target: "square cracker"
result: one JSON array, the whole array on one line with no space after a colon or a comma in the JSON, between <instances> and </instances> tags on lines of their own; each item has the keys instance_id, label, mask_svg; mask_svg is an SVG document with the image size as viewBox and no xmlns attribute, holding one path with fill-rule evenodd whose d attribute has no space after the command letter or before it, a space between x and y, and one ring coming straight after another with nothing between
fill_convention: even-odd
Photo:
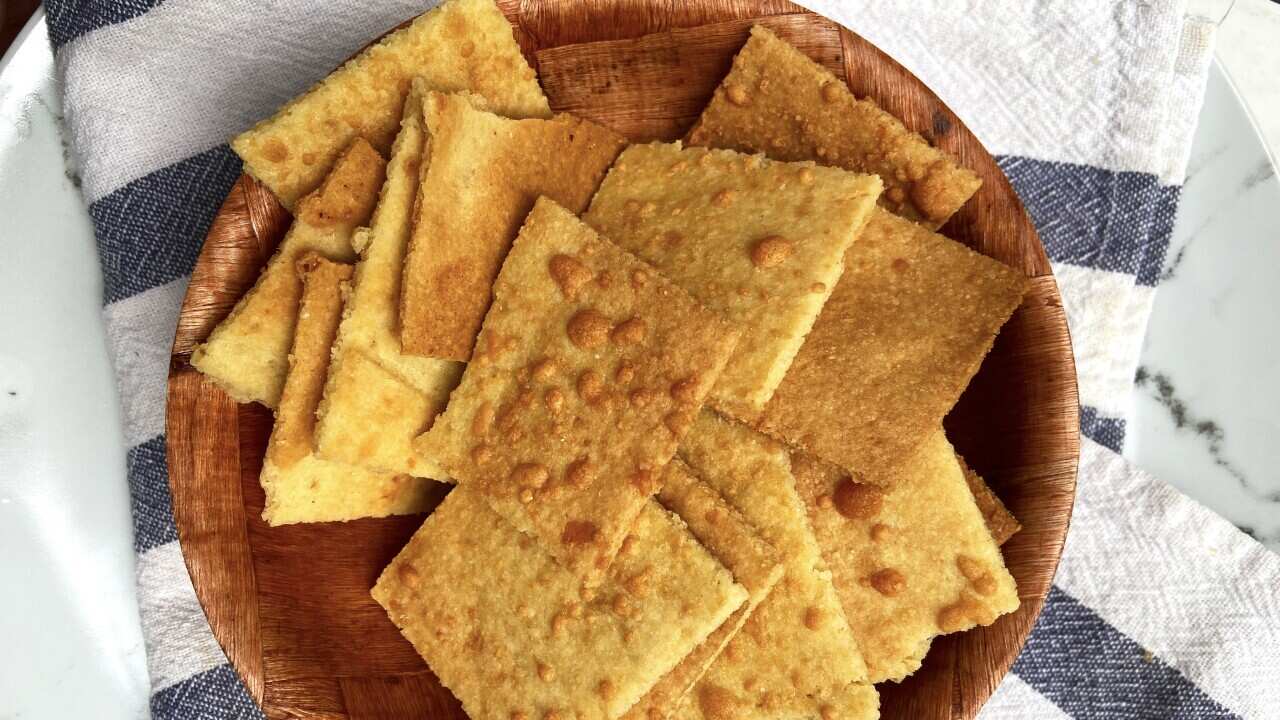
<instances>
[{"instance_id":1,"label":"square cracker","mask_svg":"<svg viewBox=\"0 0 1280 720\"><path fill-rule=\"evenodd\" d=\"M577 214L584 209L608 168L625 144L625 138L597 124L563 113L550 119L507 119L474 106L468 95L429 93L425 100L425 119L431 137L430 158L422 177L415 225L405 267L401 314L403 343L407 353L467 361L490 301L493 281L522 223L538 196L545 196Z\"/></svg>"},{"instance_id":2,"label":"square cracker","mask_svg":"<svg viewBox=\"0 0 1280 720\"><path fill-rule=\"evenodd\" d=\"M745 152L760 152L784 161L810 160L855 171L878 174L884 181L885 192L880 198L881 205L898 214L937 229L975 193L982 182L975 173L959 165L955 158L931 145L870 99L857 100L841 79L760 24L755 26L728 74L688 136L689 144L729 148Z\"/></svg>"},{"instance_id":3,"label":"square cracker","mask_svg":"<svg viewBox=\"0 0 1280 720\"><path fill-rule=\"evenodd\" d=\"M846 270L757 424L763 431L847 469L868 474L869 481L886 481L893 476L879 472L909 459L955 403L991 347L997 332L1020 302L1030 282L1022 274L923 227L878 209L845 258Z\"/></svg>"},{"instance_id":4,"label":"square cracker","mask_svg":"<svg viewBox=\"0 0 1280 720\"><path fill-rule=\"evenodd\" d=\"M289 359L290 367L259 479L267 495L263 516L269 525L342 520L418 512L428 509L436 496L432 492L433 483L401 475L373 472L324 460L316 456L313 440L314 417L329 362L329 353L341 315L346 284L351 275L351 265L334 263L310 252L296 265L303 287L296 332Z\"/></svg>"},{"instance_id":5,"label":"square cracker","mask_svg":"<svg viewBox=\"0 0 1280 720\"><path fill-rule=\"evenodd\" d=\"M516 117L545 117L551 114L534 72L522 55L507 20L492 0L449 0L374 43L306 92L231 141L233 150L244 160L244 170L271 189L286 207L292 208L297 200L316 186L328 171L340 151L359 136L383 153L388 152L396 135L405 97L413 78L421 76L432 89L446 92L468 89L486 98L497 112Z\"/></svg>"},{"instance_id":6,"label":"square cracker","mask_svg":"<svg viewBox=\"0 0 1280 720\"><path fill-rule=\"evenodd\" d=\"M746 620L743 630L735 635L701 679L686 705L691 705L707 692L734 706L751 707L803 696L828 696L866 679L866 671L856 640L843 611L793 479L787 452L777 443L751 429L703 411L681 445L678 455L760 531L761 535L776 548L784 564L784 577Z\"/></svg>"},{"instance_id":7,"label":"square cracker","mask_svg":"<svg viewBox=\"0 0 1280 720\"><path fill-rule=\"evenodd\" d=\"M606 720L619 717L660 678L742 604L747 593L673 515L647 500L632 527L627 550L612 564L605 582L593 592L584 592L579 579L550 556L536 541L514 529L470 487L461 485L449 495L379 578L372 594L474 720L563 717Z\"/></svg>"},{"instance_id":8,"label":"square cracker","mask_svg":"<svg viewBox=\"0 0 1280 720\"><path fill-rule=\"evenodd\" d=\"M672 716L689 691L782 576L783 570L778 553L761 538L752 525L713 488L697 477L687 465L677 457L668 464L658 496L659 503L682 519L690 531L716 559L724 565L748 593L747 600L713 632L661 679L623 716L624 720L654 720Z\"/></svg>"},{"instance_id":9,"label":"square cracker","mask_svg":"<svg viewBox=\"0 0 1280 720\"><path fill-rule=\"evenodd\" d=\"M748 418L755 416L772 395L843 270L842 258L871 213L882 183L875 177L812 165L780 163L734 152L659 143L633 146L624 151L598 191L583 219L606 237L645 260L712 309L744 328L742 338L710 397L717 407Z\"/></svg>"},{"instance_id":10,"label":"square cracker","mask_svg":"<svg viewBox=\"0 0 1280 720\"><path fill-rule=\"evenodd\" d=\"M402 270L412 227L412 214L418 187L419 171L428 139L422 119L423 82L418 81L411 93L387 169L387 176L369 229L358 230L352 240L362 258L356 267L352 291L339 332L317 426L316 441L320 454L329 459L382 471L442 479L448 474L435 462L415 454L411 441L425 430L444 407L463 370L462 363L403 354L399 334L399 301Z\"/></svg>"},{"instance_id":11,"label":"square cracker","mask_svg":"<svg viewBox=\"0 0 1280 720\"><path fill-rule=\"evenodd\" d=\"M968 466L963 457L957 454L957 460L964 474L966 482L984 519L984 523L998 546L1002 546L1021 529L1021 525L987 483L978 473Z\"/></svg>"},{"instance_id":12,"label":"square cracker","mask_svg":"<svg viewBox=\"0 0 1280 720\"><path fill-rule=\"evenodd\" d=\"M847 473L800 451L792 454L796 485L804 501L845 612L859 640L871 681L900 680L918 669L933 637L993 623L999 616L1017 610L1019 603L1016 586L969 490L956 455L940 428L935 428L917 454L884 487L854 481Z\"/></svg>"},{"instance_id":13,"label":"square cracker","mask_svg":"<svg viewBox=\"0 0 1280 720\"><path fill-rule=\"evenodd\" d=\"M321 186L298 203L291 227L252 288L237 303L230 314L212 331L207 341L194 350L191 363L240 403L257 402L273 409L278 404L288 369L288 352L293 337L302 286L294 265L307 252L317 252L334 261L350 262L355 259L351 236L357 227L366 223L374 208L385 173L385 161L372 146L358 137L337 161Z\"/></svg>"},{"instance_id":14,"label":"square cracker","mask_svg":"<svg viewBox=\"0 0 1280 720\"><path fill-rule=\"evenodd\" d=\"M727 360L738 335L725 322L639 260L606 241L562 207L542 197L527 218L494 285L494 298L477 341L476 351L444 413L414 445L420 454L437 459L459 483L475 488L515 527L538 537L551 554L589 582L608 566L643 502L657 491L662 471Z\"/></svg>"}]
</instances>

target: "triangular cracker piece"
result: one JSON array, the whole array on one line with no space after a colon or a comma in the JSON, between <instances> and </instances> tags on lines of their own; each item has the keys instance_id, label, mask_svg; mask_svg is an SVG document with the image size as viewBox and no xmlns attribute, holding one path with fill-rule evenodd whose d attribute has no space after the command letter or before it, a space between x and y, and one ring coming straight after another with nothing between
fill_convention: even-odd
<instances>
[{"instance_id":1,"label":"triangular cracker piece","mask_svg":"<svg viewBox=\"0 0 1280 720\"><path fill-rule=\"evenodd\" d=\"M469 486L454 489L377 581L374 596L473 720L568 718L606 720L619 717L659 679L742 604L747 594L672 514L648 500L631 528L627 551L614 562L604 583L592 593L584 592L579 579L551 557L537 541L513 529Z\"/></svg>"},{"instance_id":2,"label":"triangular cracker piece","mask_svg":"<svg viewBox=\"0 0 1280 720\"><path fill-rule=\"evenodd\" d=\"M1023 275L956 242L879 209L845 257L845 272L759 421L759 429L847 469L866 473L869 482L888 481L892 476L881 472L911 457L955 403L991 347L997 333L1019 303L1030 283Z\"/></svg>"},{"instance_id":3,"label":"triangular cracker piece","mask_svg":"<svg viewBox=\"0 0 1280 720\"><path fill-rule=\"evenodd\" d=\"M703 411L680 447L679 456L761 532L762 536L777 549L784 563L784 577L748 618L741 632L734 636L697 685L684 707L701 707L701 696L709 693L734 706L755 708L784 701L799 707L818 707L803 698L822 698L846 691L850 684L866 681L866 668L824 562L790 471L787 452L777 443L748 428Z\"/></svg>"},{"instance_id":4,"label":"triangular cracker piece","mask_svg":"<svg viewBox=\"0 0 1280 720\"><path fill-rule=\"evenodd\" d=\"M369 229L357 231L354 241L361 253L346 314L341 325L318 422L316 440L321 456L349 464L443 480L448 476L438 464L413 452L412 440L427 429L445 404L463 371L462 363L402 354L399 333L399 300L402 271L412 226L412 214L427 141L422 112L423 84L418 80L405 107L405 115L388 164L387 177Z\"/></svg>"},{"instance_id":5,"label":"triangular cracker piece","mask_svg":"<svg viewBox=\"0 0 1280 720\"><path fill-rule=\"evenodd\" d=\"M773 588L784 572L776 551L762 539L750 523L713 488L697 477L682 460L673 457L664 474L663 487L657 496L660 504L673 512L687 524L689 530L747 591L748 599L696 648L684 658L623 716L624 720L655 720L670 716L754 610Z\"/></svg>"},{"instance_id":6,"label":"triangular cracker piece","mask_svg":"<svg viewBox=\"0 0 1280 720\"><path fill-rule=\"evenodd\" d=\"M857 100L842 80L761 25L753 26L750 39L735 58L732 67L688 137L688 143L762 153L783 161L810 160L859 172L875 173L883 179L885 190L879 202L891 211L937 229L980 187L981 180L947 153L935 148L869 99Z\"/></svg>"},{"instance_id":7,"label":"triangular cracker piece","mask_svg":"<svg viewBox=\"0 0 1280 720\"><path fill-rule=\"evenodd\" d=\"M984 519L984 523L998 546L1002 546L1021 529L1021 525L983 478L966 463L963 457L957 454L957 461L964 473L966 482Z\"/></svg>"},{"instance_id":8,"label":"triangular cracker piece","mask_svg":"<svg viewBox=\"0 0 1280 720\"><path fill-rule=\"evenodd\" d=\"M743 337L710 397L718 408L750 420L770 398L841 274L843 255L866 222L882 185L876 177L811 165L779 163L734 152L656 143L629 147L617 160L583 219L606 237L650 263L699 300L744 329Z\"/></svg>"},{"instance_id":9,"label":"triangular cracker piece","mask_svg":"<svg viewBox=\"0 0 1280 720\"><path fill-rule=\"evenodd\" d=\"M288 352L294 334L301 284L294 265L307 252L317 252L334 261L351 262L356 258L351 242L354 230L368 221L384 179L385 161L366 141L357 138L339 159L322 185L298 204L291 227L253 287L238 302L230 314L213 330L206 342L195 349L191 361L196 368L209 377L238 402L258 402L273 409L278 404L288 369Z\"/></svg>"},{"instance_id":10,"label":"triangular cracker piece","mask_svg":"<svg viewBox=\"0 0 1280 720\"><path fill-rule=\"evenodd\" d=\"M288 209L321 181L342 149L359 136L387 154L397 132L405 97L413 78L422 77L431 88L445 92L470 90L488 99L495 111L514 117L546 117L551 114L534 72L522 55L507 20L492 0L448 0L402 29L394 31L366 49L305 93L233 140L231 146L244 161L244 170L271 189Z\"/></svg>"},{"instance_id":11,"label":"triangular cracker piece","mask_svg":"<svg viewBox=\"0 0 1280 720\"><path fill-rule=\"evenodd\" d=\"M538 538L555 558L590 581L607 567L643 503L658 490L662 472L734 347L738 332L642 262L602 238L565 209L541 197L524 224L494 285L494 298L477 341L475 353L445 411L414 446L422 455L438 460L459 483L475 489L514 526Z\"/></svg>"},{"instance_id":12,"label":"triangular cracker piece","mask_svg":"<svg viewBox=\"0 0 1280 720\"><path fill-rule=\"evenodd\" d=\"M329 361L331 347L341 315L347 280L351 277L351 266L331 262L312 252L299 261L297 269L304 287L300 302L299 319L289 359L290 367L260 476L266 499L263 516L269 525L343 520L418 512L428 509L438 496L432 492L434 483L405 476L373 472L317 458L313 441L313 424Z\"/></svg>"},{"instance_id":13,"label":"triangular cracker piece","mask_svg":"<svg viewBox=\"0 0 1280 720\"><path fill-rule=\"evenodd\" d=\"M937 427L917 454L882 487L854 481L848 474L807 454L793 453L793 472L846 614L858 638L872 681L900 680L918 669L933 637L988 624L1019 607L1016 586L970 492L953 448Z\"/></svg>"},{"instance_id":14,"label":"triangular cracker piece","mask_svg":"<svg viewBox=\"0 0 1280 720\"><path fill-rule=\"evenodd\" d=\"M582 211L626 140L602 126L565 114L549 119L512 120L476 108L466 95L429 93L426 97L426 123L432 138L429 165L424 166L417 216L405 269L401 316L404 349L413 354L467 361L490 300L492 283L523 221L539 195L547 197L576 214Z\"/></svg>"}]
</instances>

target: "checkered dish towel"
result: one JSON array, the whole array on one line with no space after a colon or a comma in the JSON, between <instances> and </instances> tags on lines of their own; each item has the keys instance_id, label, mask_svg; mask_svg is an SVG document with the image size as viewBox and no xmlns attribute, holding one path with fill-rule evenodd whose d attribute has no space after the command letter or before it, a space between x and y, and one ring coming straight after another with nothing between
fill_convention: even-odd
<instances>
[{"instance_id":1,"label":"checkered dish towel","mask_svg":"<svg viewBox=\"0 0 1280 720\"><path fill-rule=\"evenodd\" d=\"M1054 588L1027 646L981 718L1277 718L1280 713L1280 558L1188 498L1125 463L1118 455L1138 354L1172 226L1208 66L1211 24L1188 16L1178 0L1126 0L1115 2L813 0L806 4L857 31L911 69L955 110L994 153L1026 204L1054 263L1076 346L1085 436L1074 519ZM177 310L207 227L241 167L225 141L311 85L374 36L427 8L421 0L311 2L307 0L47 0L48 24L65 93L66 118L105 273L104 311L122 396L135 527L139 591L156 718L260 718L208 629L180 555L167 487L163 434L166 370Z\"/></svg>"}]
</instances>

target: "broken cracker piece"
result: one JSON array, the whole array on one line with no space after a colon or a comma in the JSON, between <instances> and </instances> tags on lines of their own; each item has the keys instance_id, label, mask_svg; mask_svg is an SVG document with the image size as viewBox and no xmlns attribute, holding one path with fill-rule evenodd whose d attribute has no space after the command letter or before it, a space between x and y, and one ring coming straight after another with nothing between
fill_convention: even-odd
<instances>
[{"instance_id":1,"label":"broken cracker piece","mask_svg":"<svg viewBox=\"0 0 1280 720\"><path fill-rule=\"evenodd\" d=\"M966 463L963 457L957 454L956 458L965 476L966 482L984 519L984 523L998 546L1002 546L1021 529L1021 525L984 479Z\"/></svg>"},{"instance_id":2,"label":"broken cracker piece","mask_svg":"<svg viewBox=\"0 0 1280 720\"><path fill-rule=\"evenodd\" d=\"M871 482L886 481L894 476L882 472L909 458L952 408L992 345L996 335L1030 286L1027 278L1005 265L902 218L878 209L845 258L845 272L756 426L763 431L851 471L864 472Z\"/></svg>"},{"instance_id":3,"label":"broken cracker piece","mask_svg":"<svg viewBox=\"0 0 1280 720\"><path fill-rule=\"evenodd\" d=\"M978 190L982 180L972 171L959 165L956 159L913 132L869 98L856 99L843 80L761 25L754 25L747 43L734 59L732 67L688 136L688 144L727 148L748 152L761 152L783 161L813 160L821 164L880 175L885 185L879 203L894 213L937 229Z\"/></svg>"},{"instance_id":4,"label":"broken cracker piece","mask_svg":"<svg viewBox=\"0 0 1280 720\"><path fill-rule=\"evenodd\" d=\"M232 311L192 353L191 363L240 403L257 402L273 409L278 403L288 370L288 352L293 337L302 286L294 266L298 259L312 251L339 262L352 262L356 257L350 240L356 227L366 223L375 205L384 177L386 163L374 148L357 138L338 160L322 185L298 204L292 225L253 287L237 303Z\"/></svg>"},{"instance_id":5,"label":"broken cracker piece","mask_svg":"<svg viewBox=\"0 0 1280 720\"><path fill-rule=\"evenodd\" d=\"M917 454L888 481L877 484L857 480L836 467L800 451L792 454L793 473L847 617L859 641L871 681L900 680L918 669L934 637L989 624L1020 606L1016 586L967 486L954 450L940 428L935 428Z\"/></svg>"},{"instance_id":6,"label":"broken cracker piece","mask_svg":"<svg viewBox=\"0 0 1280 720\"><path fill-rule=\"evenodd\" d=\"M438 497L433 483L401 475L373 472L317 458L313 441L314 413L320 398L329 361L329 352L341 316L346 282L351 277L351 266L332 262L315 253L309 253L296 264L303 288L298 314L299 319L289 359L290 367L259 478L267 496L262 518L271 526L303 522L322 522L420 512L430 508Z\"/></svg>"},{"instance_id":7,"label":"broken cracker piece","mask_svg":"<svg viewBox=\"0 0 1280 720\"><path fill-rule=\"evenodd\" d=\"M706 672L686 703L692 703L705 687L716 687L725 701L752 707L772 696L777 703L788 697L832 695L867 679L856 636L847 621L790 472L787 452L777 443L747 427L703 411L681 445L678 455L731 505L743 514L777 550L784 563L784 577L747 619L744 626Z\"/></svg>"},{"instance_id":8,"label":"broken cracker piece","mask_svg":"<svg viewBox=\"0 0 1280 720\"><path fill-rule=\"evenodd\" d=\"M597 124L564 113L551 119L512 120L474 107L467 95L428 93L425 99L425 119L431 136L430 159L422 176L416 220L405 268L401 313L404 350L417 355L467 361L490 301L493 281L522 223L538 196L545 196L577 214L583 210L611 164L626 143L622 136Z\"/></svg>"},{"instance_id":9,"label":"broken cracker piece","mask_svg":"<svg viewBox=\"0 0 1280 720\"><path fill-rule=\"evenodd\" d=\"M507 19L492 0L448 0L373 44L303 94L283 106L275 114L232 140L232 148L244 161L244 170L272 190L288 209L321 181L342 149L359 136L383 153L389 152L398 129L403 103L413 78L422 77L431 89L447 92L469 90L485 97L496 111L514 117L545 117L551 114L534 72L522 55Z\"/></svg>"},{"instance_id":10,"label":"broken cracker piece","mask_svg":"<svg viewBox=\"0 0 1280 720\"><path fill-rule=\"evenodd\" d=\"M781 163L728 151L655 143L628 147L610 171L583 219L601 234L650 263L699 300L743 328L743 337L710 396L716 407L748 420L755 417L772 395L843 270L843 255L865 224L882 186L878 178L805 163Z\"/></svg>"},{"instance_id":11,"label":"broken cracker piece","mask_svg":"<svg viewBox=\"0 0 1280 720\"><path fill-rule=\"evenodd\" d=\"M605 720L619 717L743 602L747 593L672 514L646 500L629 534L629 551L614 562L604 583L585 598L579 578L555 561L534 539L515 530L468 485L454 489L379 578L372 594L474 720L563 717Z\"/></svg>"},{"instance_id":12,"label":"broken cracker piece","mask_svg":"<svg viewBox=\"0 0 1280 720\"><path fill-rule=\"evenodd\" d=\"M541 197L524 224L493 287L494 298L477 341L476 350L444 412L414 446L422 456L437 459L460 484L475 488L514 526L538 538L553 556L588 581L608 567L641 505L659 489L662 471L727 360L738 333L643 262L612 245L555 202Z\"/></svg>"},{"instance_id":13,"label":"broken cracker piece","mask_svg":"<svg viewBox=\"0 0 1280 720\"><path fill-rule=\"evenodd\" d=\"M416 454L411 441L427 429L441 411L462 373L462 363L407 355L401 350L399 334L399 300L402 269L412 227L412 215L427 138L422 114L423 82L415 81L387 169L387 177L369 228L358 230L352 240L362 256L355 270L352 290L339 332L317 424L316 441L319 454L332 460L374 469L442 480L448 475L436 462Z\"/></svg>"}]
</instances>

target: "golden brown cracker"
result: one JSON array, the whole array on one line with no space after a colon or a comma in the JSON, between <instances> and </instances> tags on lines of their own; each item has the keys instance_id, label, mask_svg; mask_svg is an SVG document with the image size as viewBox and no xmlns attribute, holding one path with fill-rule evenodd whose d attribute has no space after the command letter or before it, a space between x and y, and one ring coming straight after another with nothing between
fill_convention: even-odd
<instances>
[{"instance_id":1,"label":"golden brown cracker","mask_svg":"<svg viewBox=\"0 0 1280 720\"><path fill-rule=\"evenodd\" d=\"M647 500L628 535L628 549L612 564L605 582L593 591L584 591L579 578L560 564L534 539L513 529L470 485L453 490L379 578L372 594L474 720L562 717L606 720L619 717L657 681L741 605L747 594L673 515Z\"/></svg>"},{"instance_id":2,"label":"golden brown cracker","mask_svg":"<svg viewBox=\"0 0 1280 720\"><path fill-rule=\"evenodd\" d=\"M758 414L777 386L843 271L843 255L868 219L881 188L879 178L806 163L781 163L728 151L655 143L631 146L623 152L592 201L584 220L606 237L650 263L699 300L744 329L742 339L713 390L711 400L719 408L748 419Z\"/></svg>"},{"instance_id":3,"label":"golden brown cracker","mask_svg":"<svg viewBox=\"0 0 1280 720\"><path fill-rule=\"evenodd\" d=\"M721 720L727 718L738 720L879 720L879 695L874 687L865 683L851 684L843 688L814 696L809 696L796 693L775 693L763 696L753 702L710 682L699 686L672 716L684 720Z\"/></svg>"},{"instance_id":4,"label":"golden brown cracker","mask_svg":"<svg viewBox=\"0 0 1280 720\"><path fill-rule=\"evenodd\" d=\"M447 92L469 90L486 98L497 112L516 117L545 117L551 114L534 72L518 48L508 21L492 0L448 0L373 44L307 91L232 141L232 148L244 161L244 170L269 187L289 209L321 181L342 149L359 136L383 153L389 152L398 129L404 101L412 80L421 77L431 89Z\"/></svg>"},{"instance_id":5,"label":"golden brown cracker","mask_svg":"<svg viewBox=\"0 0 1280 720\"><path fill-rule=\"evenodd\" d=\"M607 567L643 502L658 490L661 473L728 357L738 335L725 322L639 260L606 241L562 207L542 197L527 218L494 285L494 301L484 321L475 352L446 410L414 445L421 455L438 460L459 483L475 488L514 526L539 538L551 554L580 576L593 577Z\"/></svg>"},{"instance_id":6,"label":"golden brown cracker","mask_svg":"<svg viewBox=\"0 0 1280 720\"><path fill-rule=\"evenodd\" d=\"M985 524L997 545L1003 546L1009 539L1021 529L1021 525L985 480L965 462L964 458L957 453L957 460L964 474L966 482L984 519Z\"/></svg>"},{"instance_id":7,"label":"golden brown cracker","mask_svg":"<svg viewBox=\"0 0 1280 720\"><path fill-rule=\"evenodd\" d=\"M895 213L937 229L976 192L982 181L975 173L959 165L955 158L932 146L869 98L855 99L845 82L761 25L756 25L728 74L688 136L688 143L762 153L783 161L813 160L821 164L880 175L885 185L880 204Z\"/></svg>"},{"instance_id":8,"label":"golden brown cracker","mask_svg":"<svg viewBox=\"0 0 1280 720\"><path fill-rule=\"evenodd\" d=\"M341 520L425 511L434 500L433 483L400 475L377 473L320 459L315 453L313 440L314 412L320 400L329 361L329 353L342 312L344 287L351 274L351 266L331 262L312 252L299 259L298 270L303 286L297 328L289 357L290 366L260 476L266 499L263 517L270 525Z\"/></svg>"},{"instance_id":9,"label":"golden brown cracker","mask_svg":"<svg viewBox=\"0 0 1280 720\"><path fill-rule=\"evenodd\" d=\"M933 637L993 623L999 616L1016 610L1019 604L1016 586L969 490L954 451L941 429L935 428L915 456L894 473L896 477L878 484L856 480L840 469L803 452L792 453L792 468L824 557L833 574L840 600L860 645L872 682L900 680L918 669Z\"/></svg>"},{"instance_id":10,"label":"golden brown cracker","mask_svg":"<svg viewBox=\"0 0 1280 720\"><path fill-rule=\"evenodd\" d=\"M258 402L273 409L278 403L288 370L288 353L297 320L297 305L303 288L295 270L296 261L308 252L316 252L338 262L352 262L356 257L350 241L356 228L368 221L384 178L385 162L373 147L358 137L336 162L322 185L298 204L292 226L252 288L238 302L230 314L213 330L206 342L195 349L190 362L239 402Z\"/></svg>"},{"instance_id":11,"label":"golden brown cracker","mask_svg":"<svg viewBox=\"0 0 1280 720\"><path fill-rule=\"evenodd\" d=\"M416 219L405 269L401 312L403 345L408 353L440 358L467 361L491 298L491 286L524 219L539 196L546 196L576 214L581 212L625 142L623 137L597 124L564 114L548 119L511 120L474 107L465 95L429 93L425 99L426 123L431 136L430 162L422 177Z\"/></svg>"},{"instance_id":12,"label":"golden brown cracker","mask_svg":"<svg viewBox=\"0 0 1280 720\"><path fill-rule=\"evenodd\" d=\"M846 255L844 273L758 423L761 430L842 467L855 471L887 469L908 459L954 405L1028 287L1028 279L1008 267L907 220L879 209ZM872 482L892 476L867 473Z\"/></svg>"}]
</instances>

